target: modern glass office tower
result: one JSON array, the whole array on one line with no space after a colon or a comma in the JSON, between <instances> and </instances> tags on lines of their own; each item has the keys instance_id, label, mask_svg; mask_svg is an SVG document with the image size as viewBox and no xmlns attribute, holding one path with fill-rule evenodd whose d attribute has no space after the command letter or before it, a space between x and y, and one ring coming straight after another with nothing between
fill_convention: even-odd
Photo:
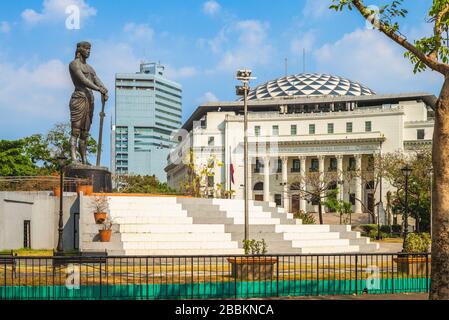
<instances>
[{"instance_id":1,"label":"modern glass office tower","mask_svg":"<svg viewBox=\"0 0 449 320\"><path fill-rule=\"evenodd\" d=\"M170 138L172 132L178 130L182 124L182 89L181 85L165 78L164 73L164 66L157 63L141 63L139 73L116 74L116 96L115 123L112 127L111 160L112 173L136 175L154 175L162 182L166 182L166 175L164 169L169 151L173 144Z\"/></svg>"}]
</instances>

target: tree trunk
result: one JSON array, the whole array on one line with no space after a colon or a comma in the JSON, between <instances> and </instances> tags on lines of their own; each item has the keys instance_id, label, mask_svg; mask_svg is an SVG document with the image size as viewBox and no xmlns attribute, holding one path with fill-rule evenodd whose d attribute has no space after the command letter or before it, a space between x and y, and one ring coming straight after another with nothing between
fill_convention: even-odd
<instances>
[{"instance_id":1,"label":"tree trunk","mask_svg":"<svg viewBox=\"0 0 449 320\"><path fill-rule=\"evenodd\" d=\"M433 142L433 166L434 170L433 191L433 209L432 222L433 226L432 241L431 281L430 300L449 300L449 76L447 75L437 104L437 108L435 114L435 122Z\"/></svg>"}]
</instances>

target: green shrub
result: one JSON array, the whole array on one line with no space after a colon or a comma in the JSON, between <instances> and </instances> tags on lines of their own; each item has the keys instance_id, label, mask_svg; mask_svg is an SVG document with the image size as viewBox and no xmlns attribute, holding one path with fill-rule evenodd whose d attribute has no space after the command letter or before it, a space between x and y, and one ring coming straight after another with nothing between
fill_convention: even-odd
<instances>
[{"instance_id":1,"label":"green shrub","mask_svg":"<svg viewBox=\"0 0 449 320\"><path fill-rule=\"evenodd\" d=\"M300 219L302 220L302 224L307 225L316 224L316 222L315 218L312 213L307 213L301 210L301 211L294 213L294 218L296 219Z\"/></svg>"},{"instance_id":2,"label":"green shrub","mask_svg":"<svg viewBox=\"0 0 449 320\"><path fill-rule=\"evenodd\" d=\"M430 235L427 233L420 233L422 234L415 233L411 233L409 234L408 234L404 242L403 251L405 253L427 253L430 251L431 241Z\"/></svg>"},{"instance_id":3,"label":"green shrub","mask_svg":"<svg viewBox=\"0 0 449 320\"><path fill-rule=\"evenodd\" d=\"M392 232L392 228L391 227L387 225L384 225L380 227L380 231L384 233L389 234Z\"/></svg>"},{"instance_id":4,"label":"green shrub","mask_svg":"<svg viewBox=\"0 0 449 320\"><path fill-rule=\"evenodd\" d=\"M259 241L252 239L254 240L249 240L243 241L243 245L245 253L245 255L263 255L267 253L267 246L265 240L263 239Z\"/></svg>"},{"instance_id":5,"label":"green shrub","mask_svg":"<svg viewBox=\"0 0 449 320\"><path fill-rule=\"evenodd\" d=\"M363 231L363 234L366 235L370 235L371 231L373 231L373 230L377 232L377 225L375 224L366 224L364 225L360 225L360 227Z\"/></svg>"},{"instance_id":6,"label":"green shrub","mask_svg":"<svg viewBox=\"0 0 449 320\"><path fill-rule=\"evenodd\" d=\"M369 237L372 239L377 239L378 234L377 227L376 230L371 230L369 234ZM383 239L388 238L388 234L384 232L381 231L380 234L380 239Z\"/></svg>"},{"instance_id":7,"label":"green shrub","mask_svg":"<svg viewBox=\"0 0 449 320\"><path fill-rule=\"evenodd\" d=\"M392 232L395 233L401 233L402 231L402 226L400 225L392 225Z\"/></svg>"}]
</instances>

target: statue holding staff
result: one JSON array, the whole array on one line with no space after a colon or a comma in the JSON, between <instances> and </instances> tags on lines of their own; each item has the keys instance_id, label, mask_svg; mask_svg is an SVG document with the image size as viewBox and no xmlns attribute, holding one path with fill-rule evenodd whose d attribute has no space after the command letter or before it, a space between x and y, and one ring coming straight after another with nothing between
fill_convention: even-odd
<instances>
[{"instance_id":1,"label":"statue holding staff","mask_svg":"<svg viewBox=\"0 0 449 320\"><path fill-rule=\"evenodd\" d=\"M87 164L87 144L94 111L94 98L93 91L97 91L101 93L103 102L108 101L108 91L97 75L95 70L86 62L90 55L91 45L89 42L79 42L77 46L75 58L70 64L69 68L71 77L75 88L70 101L71 133L70 143L71 149L71 159L73 163L78 163L76 151L79 143L79 152L81 156L81 164Z\"/></svg>"}]
</instances>

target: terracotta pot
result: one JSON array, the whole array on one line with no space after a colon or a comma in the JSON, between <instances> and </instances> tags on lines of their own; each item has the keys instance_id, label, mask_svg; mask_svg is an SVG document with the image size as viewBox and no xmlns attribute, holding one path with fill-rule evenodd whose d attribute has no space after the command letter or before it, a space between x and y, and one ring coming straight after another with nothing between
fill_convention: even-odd
<instances>
[{"instance_id":1,"label":"terracotta pot","mask_svg":"<svg viewBox=\"0 0 449 320\"><path fill-rule=\"evenodd\" d=\"M423 276L430 273L431 267L431 258L421 257L417 256L409 257L403 257L399 256L399 257L392 260L397 264L397 268L398 272L419 276Z\"/></svg>"},{"instance_id":2,"label":"terracotta pot","mask_svg":"<svg viewBox=\"0 0 449 320\"><path fill-rule=\"evenodd\" d=\"M91 185L81 185L77 186L77 193L83 192L84 197L85 196L89 196L93 194L93 186Z\"/></svg>"},{"instance_id":3,"label":"terracotta pot","mask_svg":"<svg viewBox=\"0 0 449 320\"><path fill-rule=\"evenodd\" d=\"M247 257L227 258L228 262L232 264L232 277L243 280L268 280L273 278L274 266L278 261L278 258L270 257L256 256L258 257Z\"/></svg>"},{"instance_id":4,"label":"terracotta pot","mask_svg":"<svg viewBox=\"0 0 449 320\"><path fill-rule=\"evenodd\" d=\"M60 192L60 188L58 187L54 187L53 190L53 196L58 197L60 197L61 193Z\"/></svg>"},{"instance_id":5,"label":"terracotta pot","mask_svg":"<svg viewBox=\"0 0 449 320\"><path fill-rule=\"evenodd\" d=\"M107 213L100 212L102 213L94 213L95 221L97 224L101 224L105 221L107 217Z\"/></svg>"},{"instance_id":6,"label":"terracotta pot","mask_svg":"<svg viewBox=\"0 0 449 320\"><path fill-rule=\"evenodd\" d=\"M103 242L110 242L110 241L112 234L112 230L100 230L99 233L100 237L100 241Z\"/></svg>"}]
</instances>

